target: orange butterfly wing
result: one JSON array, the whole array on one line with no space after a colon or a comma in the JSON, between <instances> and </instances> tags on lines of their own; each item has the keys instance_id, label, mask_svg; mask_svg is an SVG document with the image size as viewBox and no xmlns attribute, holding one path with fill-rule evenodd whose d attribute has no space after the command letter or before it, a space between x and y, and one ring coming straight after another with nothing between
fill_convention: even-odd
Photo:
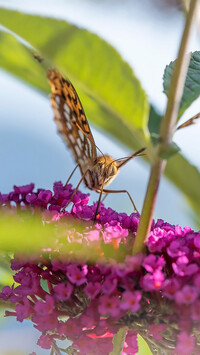
<instances>
[{"instance_id":1,"label":"orange butterfly wing","mask_svg":"<svg viewBox=\"0 0 200 355\"><path fill-rule=\"evenodd\" d=\"M82 106L78 96L73 86L70 81L67 80L57 71L53 69L47 72L47 76L51 86L52 92L51 101L55 116L55 120L57 127L58 131L71 150L73 154L75 161L79 165L82 175L88 165L91 165L93 161L97 158L96 146L87 120Z\"/></svg>"}]
</instances>

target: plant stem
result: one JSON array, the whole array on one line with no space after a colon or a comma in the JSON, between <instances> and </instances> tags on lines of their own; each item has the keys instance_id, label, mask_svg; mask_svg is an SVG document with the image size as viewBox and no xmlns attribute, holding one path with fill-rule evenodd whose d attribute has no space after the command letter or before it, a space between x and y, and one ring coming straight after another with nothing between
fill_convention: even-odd
<instances>
[{"instance_id":1,"label":"plant stem","mask_svg":"<svg viewBox=\"0 0 200 355\"><path fill-rule=\"evenodd\" d=\"M114 335L113 340L113 351L108 355L121 355L122 353L123 348L125 339L126 338L126 334L128 329L127 327L121 327L118 332Z\"/></svg>"},{"instance_id":2,"label":"plant stem","mask_svg":"<svg viewBox=\"0 0 200 355\"><path fill-rule=\"evenodd\" d=\"M171 144L173 135L176 129L176 125L180 103L183 92L188 66L189 66L190 56L187 52L188 43L190 39L193 25L198 4L198 0L191 0L189 9L181 42L177 59L175 63L174 72L171 80L168 97L166 112L161 123L159 143L156 150L153 162L151 167L151 171L146 194L142 211L139 224L138 229L133 248L133 255L144 251L145 245L144 243L148 236L151 228L153 214L160 181L162 174L166 165L166 160L161 158L161 154L166 151Z\"/></svg>"},{"instance_id":3,"label":"plant stem","mask_svg":"<svg viewBox=\"0 0 200 355\"><path fill-rule=\"evenodd\" d=\"M53 343L52 350L53 352L54 350L55 355L61 355L61 353L57 345L56 344L55 340Z\"/></svg>"}]
</instances>

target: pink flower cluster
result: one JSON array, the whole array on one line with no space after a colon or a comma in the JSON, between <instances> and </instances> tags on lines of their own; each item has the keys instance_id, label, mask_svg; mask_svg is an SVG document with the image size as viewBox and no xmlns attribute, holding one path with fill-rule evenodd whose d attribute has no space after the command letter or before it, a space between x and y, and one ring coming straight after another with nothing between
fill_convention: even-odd
<instances>
[{"instance_id":1,"label":"pink flower cluster","mask_svg":"<svg viewBox=\"0 0 200 355\"><path fill-rule=\"evenodd\" d=\"M45 251L37 257L31 256L25 260L16 255L12 261L11 268L15 271L14 280L17 284L12 287L5 286L0 294L0 298L10 301L15 304L15 311L7 311L5 315L14 315L20 323L27 318L31 319L34 325L42 334L37 343L42 347L48 349L57 347L55 340L70 339L74 353L85 355L108 354L113 350L113 335L117 333L120 328L126 327L127 330L122 354L136 354L138 350L137 341L137 333L141 333L151 348L151 340L161 348L172 349L171 354L177 354L187 355L200 353L198 342L200 323L200 232L194 232L188 227L183 228L166 223L161 220L153 222L150 234L146 244L146 255L131 256L132 245L139 221L139 215L134 213L128 216L124 213L118 213L101 205L98 214L98 222L94 225L86 221L93 221L96 208L96 204L88 206L89 197L77 191L72 200L73 204L71 212L62 212L63 207L71 200L73 190L71 185L65 187L59 182L54 184L54 192L41 189L33 193L34 184L21 187L14 187L14 191L6 195L0 195L1 208L5 210L31 209L32 212L41 210L41 217L44 222L57 224L68 223L69 218L85 221L85 230L81 233L71 229L62 236L62 244L74 241L88 245L94 243L98 251L99 259L92 263L88 260L79 261L64 257L60 254L57 258L49 252ZM115 257L115 250L123 250L123 260L117 262ZM171 344L169 344L169 332L171 336ZM165 345L165 335L168 340ZM110 250L114 251L111 256Z\"/></svg>"}]
</instances>

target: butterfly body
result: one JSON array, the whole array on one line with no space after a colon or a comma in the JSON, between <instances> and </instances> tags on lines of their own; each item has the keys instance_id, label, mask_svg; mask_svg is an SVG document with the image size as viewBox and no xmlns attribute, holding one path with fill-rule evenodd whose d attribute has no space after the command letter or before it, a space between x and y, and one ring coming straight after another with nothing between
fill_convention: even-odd
<instances>
[{"instance_id":1,"label":"butterfly body","mask_svg":"<svg viewBox=\"0 0 200 355\"><path fill-rule=\"evenodd\" d=\"M129 193L125 190L119 190L115 191L111 190L105 190L104 187L106 186L115 178L119 171L119 169L131 159L136 156L143 155L145 154L141 154L145 149L144 147L130 156L125 158L114 160L111 156L102 154L101 156L97 156L97 149L85 114L77 93L70 81L65 79L57 70L51 69L46 73L52 90L51 101L54 112L54 117L57 127L59 133L71 151L78 166L79 166L82 177L75 190L76 191L81 182L84 181L86 186L90 189L100 193L100 195L95 216L96 217L102 193L127 193L136 211L137 210L133 201Z\"/></svg>"},{"instance_id":2,"label":"butterfly body","mask_svg":"<svg viewBox=\"0 0 200 355\"><path fill-rule=\"evenodd\" d=\"M78 96L73 86L69 80L64 79L58 71L53 69L48 71L47 75L52 89L51 101L55 116L55 120L59 134L60 134L72 152L75 160L79 167L85 183L88 188L95 191L100 192L102 185L106 186L114 179L118 172L117 163L113 158L108 155L97 156L97 152L94 140L87 120L82 106Z\"/></svg>"},{"instance_id":3,"label":"butterfly body","mask_svg":"<svg viewBox=\"0 0 200 355\"><path fill-rule=\"evenodd\" d=\"M93 166L87 167L86 169L84 181L87 187L92 190L99 192L101 191L102 185L105 186L109 185L114 178L115 178L118 173L117 162L115 162L113 158L108 155L104 155L96 158L93 163Z\"/></svg>"}]
</instances>

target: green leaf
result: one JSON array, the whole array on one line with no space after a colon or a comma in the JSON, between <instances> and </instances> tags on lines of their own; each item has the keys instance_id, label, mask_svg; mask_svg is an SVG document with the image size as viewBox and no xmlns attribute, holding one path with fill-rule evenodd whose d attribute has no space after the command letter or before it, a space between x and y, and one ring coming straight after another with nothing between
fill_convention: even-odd
<instances>
[{"instance_id":1,"label":"green leaf","mask_svg":"<svg viewBox=\"0 0 200 355\"><path fill-rule=\"evenodd\" d=\"M168 148L167 146L167 150L166 148L160 155L160 157L164 158L162 159L167 159L171 158L174 154L177 154L180 150L180 149L176 143L174 142L172 142Z\"/></svg>"},{"instance_id":2,"label":"green leaf","mask_svg":"<svg viewBox=\"0 0 200 355\"><path fill-rule=\"evenodd\" d=\"M151 135L152 136L158 136L159 134L160 126L162 118L162 116L157 112L155 108L154 108L151 104L150 109L148 124L148 128Z\"/></svg>"},{"instance_id":3,"label":"green leaf","mask_svg":"<svg viewBox=\"0 0 200 355\"><path fill-rule=\"evenodd\" d=\"M195 100L199 97L200 93L200 51L196 51L192 53L188 70L183 94L179 110L179 118L182 116L185 111L193 102ZM171 79L176 61L172 61L169 65L166 66L164 73L163 81L164 91L167 96L168 96L169 88Z\"/></svg>"},{"instance_id":4,"label":"green leaf","mask_svg":"<svg viewBox=\"0 0 200 355\"><path fill-rule=\"evenodd\" d=\"M38 89L47 93L49 90L49 86L47 81L45 77L45 73L44 68L35 61L29 49L24 46L10 34L6 33L0 31L0 49L1 53L0 60L0 66L9 72L13 74L23 80L27 82Z\"/></svg>"},{"instance_id":5,"label":"green leaf","mask_svg":"<svg viewBox=\"0 0 200 355\"><path fill-rule=\"evenodd\" d=\"M152 355L152 353L149 348L149 347L143 338L138 334L137 338L139 350L137 354L138 355Z\"/></svg>"},{"instance_id":6,"label":"green leaf","mask_svg":"<svg viewBox=\"0 0 200 355\"><path fill-rule=\"evenodd\" d=\"M200 174L197 168L188 162L186 158L184 158L181 154L177 154L169 159L165 171L165 176L177 187L182 191L183 196L185 196L188 202L193 209L196 214L196 221L199 227L200 223Z\"/></svg>"},{"instance_id":7,"label":"green leaf","mask_svg":"<svg viewBox=\"0 0 200 355\"><path fill-rule=\"evenodd\" d=\"M106 130L115 137L121 140L129 146L135 149L147 144L148 136L147 124L148 116L148 104L146 95L132 70L127 63L123 61L121 57L115 49L96 35L82 29L80 29L64 21L36 16L27 15L12 11L1 9L0 14L0 23L8 28L27 41L38 50L46 58L47 58L67 76L73 83L78 92L80 98L89 120L101 128ZM0 49L6 57L7 53L7 48L0 43ZM40 80L40 88L46 80L43 74ZM22 67L25 71L27 67L24 60ZM16 63L11 72L16 73ZM6 68L5 66L0 57L0 65ZM15 62L18 57L17 52L15 55ZM29 67L28 72L32 69ZM6 60L10 61L10 57ZM17 64L19 66L20 60Z\"/></svg>"},{"instance_id":8,"label":"green leaf","mask_svg":"<svg viewBox=\"0 0 200 355\"><path fill-rule=\"evenodd\" d=\"M1 286L8 285L8 286L12 286L13 282L13 279L11 271L9 271L5 269L0 267L0 288L1 290Z\"/></svg>"},{"instance_id":9,"label":"green leaf","mask_svg":"<svg viewBox=\"0 0 200 355\"><path fill-rule=\"evenodd\" d=\"M162 116L157 112L155 108L151 105L150 108L148 124L148 128L150 133L151 141L152 145L155 146L159 143L160 135L159 137L160 126L162 118Z\"/></svg>"}]
</instances>

